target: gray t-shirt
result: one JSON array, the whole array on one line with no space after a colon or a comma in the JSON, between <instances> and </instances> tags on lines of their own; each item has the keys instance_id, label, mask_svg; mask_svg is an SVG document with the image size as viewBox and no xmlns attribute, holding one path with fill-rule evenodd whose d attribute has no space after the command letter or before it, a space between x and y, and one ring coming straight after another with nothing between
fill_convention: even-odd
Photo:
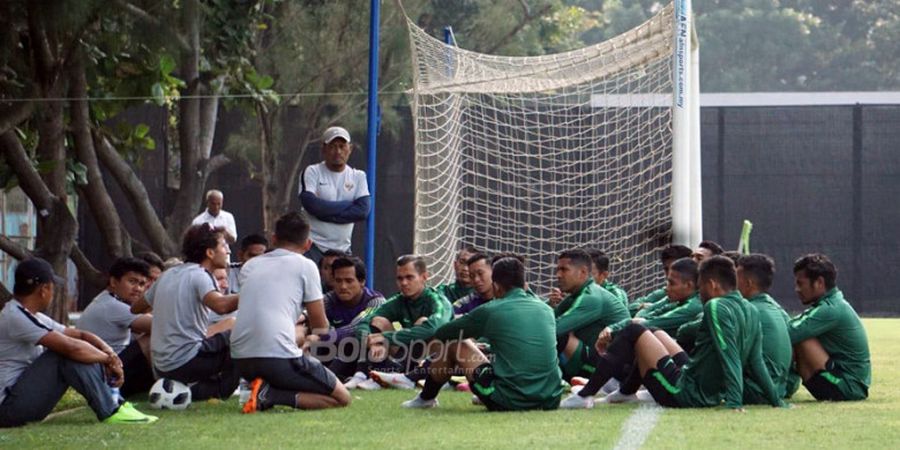
<instances>
[{"instance_id":1,"label":"gray t-shirt","mask_svg":"<svg viewBox=\"0 0 900 450\"><path fill-rule=\"evenodd\" d=\"M7 394L7 389L13 386L26 368L38 357L43 353L44 347L36 343L51 331L64 332L65 326L54 321L42 313L33 314L26 309L16 299L10 299L0 313L0 404L4 401Z\"/></svg>"},{"instance_id":2,"label":"gray t-shirt","mask_svg":"<svg viewBox=\"0 0 900 450\"><path fill-rule=\"evenodd\" d=\"M318 268L311 260L301 255L285 249L278 249L256 257L245 263L241 270L241 300L231 338L231 358L294 358L302 355L302 351L296 344L295 325L302 313L304 304L322 300L321 283Z\"/></svg>"},{"instance_id":3,"label":"gray t-shirt","mask_svg":"<svg viewBox=\"0 0 900 450\"><path fill-rule=\"evenodd\" d=\"M125 349L131 341L131 323L142 315L131 314L129 305L117 298L108 291L103 291L95 297L84 311L76 324L77 328L93 333L105 341L117 354Z\"/></svg>"},{"instance_id":4,"label":"gray t-shirt","mask_svg":"<svg viewBox=\"0 0 900 450\"><path fill-rule=\"evenodd\" d=\"M151 330L151 353L154 367L159 370L168 372L178 368L192 359L197 354L202 342L205 338L209 322L209 308L203 304L203 299L209 292L217 290L213 276L197 263L185 263L165 271L144 296L153 309L153 318Z\"/></svg>"}]
</instances>

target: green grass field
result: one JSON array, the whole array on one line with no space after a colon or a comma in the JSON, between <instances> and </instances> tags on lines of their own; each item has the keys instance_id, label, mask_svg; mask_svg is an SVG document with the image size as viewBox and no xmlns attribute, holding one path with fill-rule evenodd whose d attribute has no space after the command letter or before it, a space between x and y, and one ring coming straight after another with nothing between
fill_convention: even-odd
<instances>
[{"instance_id":1,"label":"green grass field","mask_svg":"<svg viewBox=\"0 0 900 450\"><path fill-rule=\"evenodd\" d=\"M442 392L438 409L426 411L403 410L399 404L414 395L407 391L354 392L354 402L348 409L310 412L279 409L249 416L240 415L237 401L195 403L185 412L159 411L160 422L145 426L100 425L88 408L81 408L20 429L0 429L0 448L85 448L90 447L165 448L180 447L228 449L285 447L332 448L364 447L397 449L402 448L612 448L620 438L624 423L636 406L599 404L592 410L513 413L488 413L482 408L471 405L468 393ZM643 448L896 448L900 443L900 319L866 319L865 324L869 334L873 363L873 383L868 401L840 404L814 402L803 387L793 401L794 409L776 409L761 406L749 407L744 415L724 409L686 410L664 410ZM66 408L77 404L79 400L66 398Z\"/></svg>"}]
</instances>

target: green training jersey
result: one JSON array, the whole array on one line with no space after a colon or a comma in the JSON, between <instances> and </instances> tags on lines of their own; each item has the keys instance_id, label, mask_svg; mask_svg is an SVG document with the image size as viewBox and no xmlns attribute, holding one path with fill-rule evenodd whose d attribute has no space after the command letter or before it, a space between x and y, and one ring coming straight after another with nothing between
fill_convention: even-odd
<instances>
[{"instance_id":1,"label":"green training jersey","mask_svg":"<svg viewBox=\"0 0 900 450\"><path fill-rule=\"evenodd\" d=\"M612 324L630 318L625 306L610 293L589 279L586 283L573 293L565 298L554 310L556 321L556 336L564 336L571 332L592 351L599 333L606 327Z\"/></svg>"},{"instance_id":2,"label":"green training jersey","mask_svg":"<svg viewBox=\"0 0 900 450\"><path fill-rule=\"evenodd\" d=\"M645 321L642 323L647 327L659 328L671 336L675 337L680 326L691 321L695 320L702 311L703 307L698 294L696 293L681 302L669 302L669 306L665 308L659 308L642 317ZM627 319L610 326L614 333L622 330L633 320Z\"/></svg>"},{"instance_id":3,"label":"green training jersey","mask_svg":"<svg viewBox=\"0 0 900 450\"><path fill-rule=\"evenodd\" d=\"M659 289L655 290L643 297L635 299L628 304L628 309L631 316L635 317L640 310L642 304L647 303L655 303L662 299L666 296L666 291L664 287Z\"/></svg>"},{"instance_id":4,"label":"green training jersey","mask_svg":"<svg viewBox=\"0 0 900 450\"><path fill-rule=\"evenodd\" d=\"M626 291L617 285L613 283L608 280L604 280L604 282L600 286L610 292L615 297L620 300L623 304L627 308L629 304L629 300Z\"/></svg>"},{"instance_id":5,"label":"green training jersey","mask_svg":"<svg viewBox=\"0 0 900 450\"><path fill-rule=\"evenodd\" d=\"M871 379L871 362L866 331L853 307L847 302L839 289L834 287L801 314L790 321L789 331L791 343L795 344L811 338L816 338L828 354L842 380L835 384L847 400L858 400L867 398Z\"/></svg>"},{"instance_id":6,"label":"green training jersey","mask_svg":"<svg viewBox=\"0 0 900 450\"><path fill-rule=\"evenodd\" d=\"M677 303L671 302L666 295L658 300L641 309L641 310L636 313L635 317L642 318L650 317L667 312L677 306Z\"/></svg>"},{"instance_id":7,"label":"green training jersey","mask_svg":"<svg viewBox=\"0 0 900 450\"><path fill-rule=\"evenodd\" d=\"M555 409L558 405L562 391L561 376L556 353L555 322L552 309L537 298L518 288L510 291L502 298L498 298L439 328L434 337L442 341L472 338L486 338L491 346L493 358L492 365L495 378L492 385L496 392L490 397L510 409Z\"/></svg>"},{"instance_id":8,"label":"green training jersey","mask_svg":"<svg viewBox=\"0 0 900 450\"><path fill-rule=\"evenodd\" d=\"M370 332L370 324L373 317L380 316L392 322L399 322L402 330L383 332L384 336L391 345L408 345L414 341L426 341L432 338L436 329L450 321L453 316L452 306L445 296L432 288L426 287L417 299L413 300L398 293L392 296L360 322L356 329L356 334L363 340ZM427 317L426 321L418 325L414 323L421 317Z\"/></svg>"},{"instance_id":9,"label":"green training jersey","mask_svg":"<svg viewBox=\"0 0 900 450\"><path fill-rule=\"evenodd\" d=\"M451 303L473 292L473 287L468 287L464 286L457 281L452 282L454 283L446 284L440 284L435 287L435 289L446 297Z\"/></svg>"},{"instance_id":10,"label":"green training jersey","mask_svg":"<svg viewBox=\"0 0 900 450\"><path fill-rule=\"evenodd\" d=\"M786 397L787 384L792 360L792 348L788 331L789 316L779 304L766 293L761 293L747 300L756 308L759 316L762 334L762 349L764 362L777 393L782 398ZM745 379L744 402L748 404L766 403L766 399L761 388L752 380Z\"/></svg>"},{"instance_id":11,"label":"green training jersey","mask_svg":"<svg viewBox=\"0 0 900 450\"><path fill-rule=\"evenodd\" d=\"M762 355L762 339L760 322L756 308L742 298L739 292L733 291L723 296L709 300L704 306L703 317L697 336L695 351L689 362L681 369L681 376L673 390L676 401L683 407L702 407L719 406L723 398L727 407L742 408L745 373L761 387L769 404L776 406L784 405L776 391L764 363Z\"/></svg>"}]
</instances>

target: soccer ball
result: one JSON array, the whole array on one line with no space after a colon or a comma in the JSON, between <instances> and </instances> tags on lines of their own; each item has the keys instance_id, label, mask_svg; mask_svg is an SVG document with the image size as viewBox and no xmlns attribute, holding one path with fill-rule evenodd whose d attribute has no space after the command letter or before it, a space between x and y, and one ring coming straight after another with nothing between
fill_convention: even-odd
<instances>
[{"instance_id":1,"label":"soccer ball","mask_svg":"<svg viewBox=\"0 0 900 450\"><path fill-rule=\"evenodd\" d=\"M177 381L165 378L161 378L154 383L150 390L149 401L150 406L155 409L161 409L184 410L191 404L191 389L186 385Z\"/></svg>"}]
</instances>

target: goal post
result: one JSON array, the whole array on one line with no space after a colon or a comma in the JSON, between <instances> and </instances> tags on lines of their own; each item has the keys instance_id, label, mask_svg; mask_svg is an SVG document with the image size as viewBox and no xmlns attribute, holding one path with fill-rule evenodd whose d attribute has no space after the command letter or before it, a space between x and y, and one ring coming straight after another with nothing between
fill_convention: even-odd
<instances>
[{"instance_id":1,"label":"goal post","mask_svg":"<svg viewBox=\"0 0 900 450\"><path fill-rule=\"evenodd\" d=\"M493 254L509 252L527 257L529 285L541 295L554 285L556 256L564 249L595 246L611 256L613 280L635 294L660 284L659 250L672 242L693 246L700 240L701 218L697 53L688 1L679 1L661 8L654 17L631 30L599 44L560 54L526 57L486 55L457 48L431 37L409 20L414 84L410 93L415 131L415 224L414 251L427 259L434 282L452 281L455 252L462 243L474 245Z\"/></svg>"}]
</instances>

